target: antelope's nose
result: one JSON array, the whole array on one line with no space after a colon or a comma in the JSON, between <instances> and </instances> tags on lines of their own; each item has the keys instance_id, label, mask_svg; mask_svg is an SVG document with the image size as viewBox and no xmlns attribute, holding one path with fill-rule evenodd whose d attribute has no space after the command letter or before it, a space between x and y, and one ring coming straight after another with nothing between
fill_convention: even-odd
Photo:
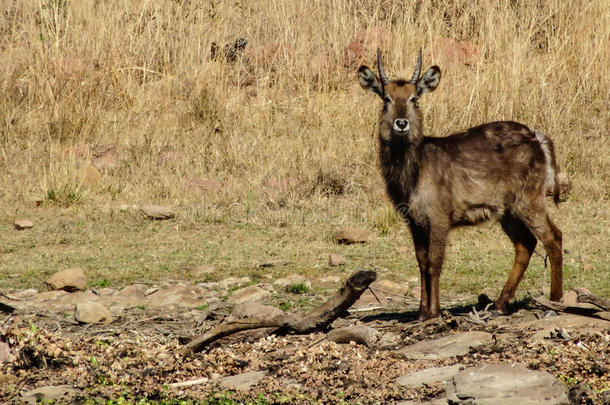
<instances>
[{"instance_id":1,"label":"antelope's nose","mask_svg":"<svg viewBox=\"0 0 610 405\"><path fill-rule=\"evenodd\" d=\"M405 131L408 129L409 125L409 121L406 119L396 119L394 122L394 129L398 131Z\"/></svg>"}]
</instances>

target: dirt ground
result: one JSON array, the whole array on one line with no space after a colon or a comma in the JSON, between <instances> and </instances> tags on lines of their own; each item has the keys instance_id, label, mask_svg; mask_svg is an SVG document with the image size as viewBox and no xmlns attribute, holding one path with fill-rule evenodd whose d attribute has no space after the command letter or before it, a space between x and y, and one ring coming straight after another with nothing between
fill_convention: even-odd
<instances>
[{"instance_id":1,"label":"dirt ground","mask_svg":"<svg viewBox=\"0 0 610 405\"><path fill-rule=\"evenodd\" d=\"M145 400L149 403L239 403L394 403L403 400L429 400L444 396L445 388L440 382L407 389L394 382L397 378L410 372L432 367L459 364L466 366L487 362L522 363L530 369L550 372L568 386L573 403L609 403L610 375L610 322L584 316L563 314L556 316L526 300L515 304L511 316L478 322L472 306L457 302L442 304L446 310L441 319L421 323L416 321L415 303L394 302L374 311L358 311L336 321L332 327L354 324L371 326L382 334L379 342L371 347L361 344L339 344L329 341L323 333L300 336L265 336L265 331L246 332L223 339L201 353L183 354L184 345L192 336L201 334L224 319L231 311L227 306L219 305L200 310L126 308L110 323L84 325L51 310L33 309L0 315L0 344L8 345L11 360L0 365L0 401L19 404L23 395L36 387L67 384L73 386L67 397L87 403L130 403ZM492 335L492 343L473 348L466 354L435 359L409 360L400 349L421 341L430 341L468 331L483 331ZM223 382L227 376L244 374L251 371L266 371L265 377L247 389L232 389ZM193 385L175 386L195 379L203 379ZM477 312L485 307L479 303Z\"/></svg>"}]
</instances>

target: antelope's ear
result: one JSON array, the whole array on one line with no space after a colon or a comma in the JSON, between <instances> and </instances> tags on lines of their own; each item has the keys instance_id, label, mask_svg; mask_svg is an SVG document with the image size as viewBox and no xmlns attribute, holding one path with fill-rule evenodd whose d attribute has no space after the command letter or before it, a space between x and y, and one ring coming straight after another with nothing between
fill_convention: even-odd
<instances>
[{"instance_id":1,"label":"antelope's ear","mask_svg":"<svg viewBox=\"0 0 610 405\"><path fill-rule=\"evenodd\" d=\"M427 93L434 91L437 87L440 82L441 76L441 72L439 66L432 66L427 70L417 83L417 92L418 96Z\"/></svg>"},{"instance_id":2,"label":"antelope's ear","mask_svg":"<svg viewBox=\"0 0 610 405\"><path fill-rule=\"evenodd\" d=\"M358 72L358 76L360 85L365 89L373 92L380 96L383 100L384 96L384 92L383 87L380 81L377 76L373 73L369 67L365 66L361 66Z\"/></svg>"}]
</instances>

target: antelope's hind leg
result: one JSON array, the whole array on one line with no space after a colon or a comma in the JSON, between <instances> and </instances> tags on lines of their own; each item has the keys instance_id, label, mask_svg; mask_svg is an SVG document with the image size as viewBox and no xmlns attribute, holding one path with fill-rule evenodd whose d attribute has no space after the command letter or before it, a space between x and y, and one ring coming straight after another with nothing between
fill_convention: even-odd
<instances>
[{"instance_id":1,"label":"antelope's hind leg","mask_svg":"<svg viewBox=\"0 0 610 405\"><path fill-rule=\"evenodd\" d=\"M525 224L519 219L507 213L500 221L502 228L513 244L515 249L515 257L513 267L506 283L496 303L497 309L500 313L505 314L509 301L513 298L517 288L527 268L537 242L535 237Z\"/></svg>"}]
</instances>

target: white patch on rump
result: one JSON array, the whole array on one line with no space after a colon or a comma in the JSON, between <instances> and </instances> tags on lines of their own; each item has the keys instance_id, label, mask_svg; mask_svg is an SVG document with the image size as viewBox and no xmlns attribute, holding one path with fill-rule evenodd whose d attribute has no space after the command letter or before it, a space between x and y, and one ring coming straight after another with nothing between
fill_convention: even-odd
<instances>
[{"instance_id":1,"label":"white patch on rump","mask_svg":"<svg viewBox=\"0 0 610 405\"><path fill-rule=\"evenodd\" d=\"M540 144L544 154L546 163L546 180L545 185L550 189L554 188L555 182L555 172L552 163L550 147L548 140L546 136L540 132L534 131L537 140Z\"/></svg>"}]
</instances>

